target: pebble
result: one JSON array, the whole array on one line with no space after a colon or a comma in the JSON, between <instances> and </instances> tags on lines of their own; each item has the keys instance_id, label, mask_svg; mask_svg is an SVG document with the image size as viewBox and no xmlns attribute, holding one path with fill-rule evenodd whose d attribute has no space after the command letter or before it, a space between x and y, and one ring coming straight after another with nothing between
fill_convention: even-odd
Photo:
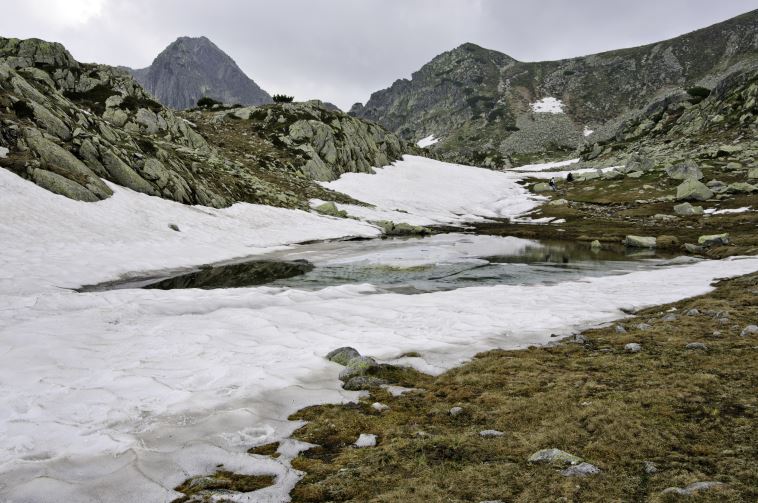
<instances>
[{"instance_id":1,"label":"pebble","mask_svg":"<svg viewBox=\"0 0 758 503\"><path fill-rule=\"evenodd\" d=\"M374 402L371 406L373 409L379 412L382 412L386 410L389 410L390 407L386 405L379 402Z\"/></svg>"},{"instance_id":2,"label":"pebble","mask_svg":"<svg viewBox=\"0 0 758 503\"><path fill-rule=\"evenodd\" d=\"M479 432L480 437L500 437L504 435L504 433L500 431L496 430L490 430L484 430Z\"/></svg>"},{"instance_id":3,"label":"pebble","mask_svg":"<svg viewBox=\"0 0 758 503\"><path fill-rule=\"evenodd\" d=\"M635 353L639 352L642 350L642 346L638 343L629 343L624 346L624 350L628 352Z\"/></svg>"},{"instance_id":4,"label":"pebble","mask_svg":"<svg viewBox=\"0 0 758 503\"><path fill-rule=\"evenodd\" d=\"M591 475L595 475L600 473L600 469L589 463L583 462L577 465L571 466L561 471L560 470L560 474L566 477L582 477Z\"/></svg>"},{"instance_id":5,"label":"pebble","mask_svg":"<svg viewBox=\"0 0 758 503\"><path fill-rule=\"evenodd\" d=\"M691 309L686 312L687 317L688 316L696 316L700 314L699 310L694 308Z\"/></svg>"},{"instance_id":6,"label":"pebble","mask_svg":"<svg viewBox=\"0 0 758 503\"><path fill-rule=\"evenodd\" d=\"M644 464L644 469L645 473L649 474L653 474L658 472L658 469L656 464L650 461L644 461L643 466Z\"/></svg>"},{"instance_id":7,"label":"pebble","mask_svg":"<svg viewBox=\"0 0 758 503\"><path fill-rule=\"evenodd\" d=\"M454 417L459 415L463 413L463 411L462 407L453 407L449 410L449 414Z\"/></svg>"},{"instance_id":8,"label":"pebble","mask_svg":"<svg viewBox=\"0 0 758 503\"><path fill-rule=\"evenodd\" d=\"M639 330L645 331L650 329L653 327L649 324L645 323L641 323L635 326Z\"/></svg>"},{"instance_id":9,"label":"pebble","mask_svg":"<svg viewBox=\"0 0 758 503\"><path fill-rule=\"evenodd\" d=\"M615 324L615 329L616 333L624 334L628 332L627 331L622 325L618 324L616 326Z\"/></svg>"},{"instance_id":10,"label":"pebble","mask_svg":"<svg viewBox=\"0 0 758 503\"><path fill-rule=\"evenodd\" d=\"M707 350L707 348L705 344L698 342L691 342L693 343L688 343L685 347L685 349L694 350Z\"/></svg>"},{"instance_id":11,"label":"pebble","mask_svg":"<svg viewBox=\"0 0 758 503\"><path fill-rule=\"evenodd\" d=\"M741 331L740 336L745 337L751 335L758 334L758 325L757 325L752 324L747 326Z\"/></svg>"},{"instance_id":12,"label":"pebble","mask_svg":"<svg viewBox=\"0 0 758 503\"><path fill-rule=\"evenodd\" d=\"M672 313L670 313L661 318L661 321L668 322L676 321L678 319L676 315Z\"/></svg>"},{"instance_id":13,"label":"pebble","mask_svg":"<svg viewBox=\"0 0 758 503\"><path fill-rule=\"evenodd\" d=\"M369 434L361 433L359 437L356 441L354 445L355 447L359 448L372 447L376 446L377 442L377 438L375 434Z\"/></svg>"},{"instance_id":14,"label":"pebble","mask_svg":"<svg viewBox=\"0 0 758 503\"><path fill-rule=\"evenodd\" d=\"M714 330L711 335L713 336L711 337L720 337L722 336L722 332L719 330Z\"/></svg>"}]
</instances>

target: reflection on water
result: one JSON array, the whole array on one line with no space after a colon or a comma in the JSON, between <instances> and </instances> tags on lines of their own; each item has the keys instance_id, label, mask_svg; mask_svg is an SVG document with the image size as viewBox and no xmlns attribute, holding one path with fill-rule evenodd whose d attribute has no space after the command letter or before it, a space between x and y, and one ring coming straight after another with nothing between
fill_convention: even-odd
<instances>
[{"instance_id":1,"label":"reflection on water","mask_svg":"<svg viewBox=\"0 0 758 503\"><path fill-rule=\"evenodd\" d=\"M238 261L184 272L91 287L84 290L111 288L146 288L169 289L192 288L232 288L262 285L304 289L315 289L344 284L368 283L377 286L380 290L408 294L448 290L465 287L511 284L550 284L592 276L612 275L653 268L660 261L648 259L664 258L652 251L630 253L622 247L594 250L586 243L560 242L541 242L516 238L457 234L444 234L432 237L319 243L299 246L257 257L248 261Z\"/></svg>"}]
</instances>

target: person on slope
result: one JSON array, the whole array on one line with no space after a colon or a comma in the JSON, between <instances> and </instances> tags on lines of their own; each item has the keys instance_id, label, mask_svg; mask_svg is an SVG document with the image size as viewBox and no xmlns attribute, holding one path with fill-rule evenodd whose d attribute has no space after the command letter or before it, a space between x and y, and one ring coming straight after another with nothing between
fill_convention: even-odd
<instances>
[{"instance_id":1,"label":"person on slope","mask_svg":"<svg viewBox=\"0 0 758 503\"><path fill-rule=\"evenodd\" d=\"M557 191L557 187L555 179L555 177L552 177L549 182L549 184L551 188L553 191Z\"/></svg>"}]
</instances>

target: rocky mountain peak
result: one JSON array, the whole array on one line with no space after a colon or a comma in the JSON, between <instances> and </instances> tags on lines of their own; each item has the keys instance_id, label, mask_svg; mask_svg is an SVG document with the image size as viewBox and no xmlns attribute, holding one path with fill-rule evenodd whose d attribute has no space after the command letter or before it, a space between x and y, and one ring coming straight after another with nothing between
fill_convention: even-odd
<instances>
[{"instance_id":1,"label":"rocky mountain peak","mask_svg":"<svg viewBox=\"0 0 758 503\"><path fill-rule=\"evenodd\" d=\"M167 46L154 60L150 67L131 71L135 78L164 105L179 109L194 107L200 97L207 96L227 104L257 105L271 102L271 97L243 72L233 59L206 37L194 37L182 36Z\"/></svg>"}]
</instances>

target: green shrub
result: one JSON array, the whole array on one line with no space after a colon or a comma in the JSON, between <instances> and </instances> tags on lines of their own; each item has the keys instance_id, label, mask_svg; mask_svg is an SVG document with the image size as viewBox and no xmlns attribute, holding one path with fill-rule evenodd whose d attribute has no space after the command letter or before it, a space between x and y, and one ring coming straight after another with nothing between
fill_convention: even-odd
<instances>
[{"instance_id":1,"label":"green shrub","mask_svg":"<svg viewBox=\"0 0 758 503\"><path fill-rule=\"evenodd\" d=\"M282 94L276 94L272 96L272 98L275 103L290 103L295 99L293 98L295 97Z\"/></svg>"},{"instance_id":2,"label":"green shrub","mask_svg":"<svg viewBox=\"0 0 758 503\"><path fill-rule=\"evenodd\" d=\"M215 105L219 105L223 104L219 101L214 99L207 96L204 96L197 101L197 106L203 108L210 108L214 106Z\"/></svg>"}]
</instances>

